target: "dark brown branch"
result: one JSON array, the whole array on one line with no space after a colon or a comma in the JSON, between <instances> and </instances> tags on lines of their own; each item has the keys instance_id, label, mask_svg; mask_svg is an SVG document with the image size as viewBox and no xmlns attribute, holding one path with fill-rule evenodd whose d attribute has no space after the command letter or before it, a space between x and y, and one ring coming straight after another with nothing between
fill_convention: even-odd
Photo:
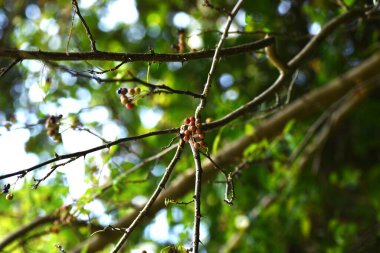
<instances>
[{"instance_id":1,"label":"dark brown branch","mask_svg":"<svg viewBox=\"0 0 380 253\"><path fill-rule=\"evenodd\" d=\"M320 45L322 41L336 29L339 25L347 23L352 21L360 17L365 15L365 10L361 9L353 9L335 18L328 22L318 34L309 41L309 42L294 58L287 63L294 69L299 67L306 58Z\"/></svg>"},{"instance_id":2,"label":"dark brown branch","mask_svg":"<svg viewBox=\"0 0 380 253\"><path fill-rule=\"evenodd\" d=\"M95 41L91 32L85 20L81 14L79 8L77 1L78 0L72 0L72 5L75 12L78 16L80 19L86 31L88 37L90 41L91 47L91 49L94 53L95 52L97 51L95 43Z\"/></svg>"},{"instance_id":3,"label":"dark brown branch","mask_svg":"<svg viewBox=\"0 0 380 253\"><path fill-rule=\"evenodd\" d=\"M177 150L174 156L169 165L168 165L164 174L156 189L144 207L139 213L137 216L125 231L123 235L115 247L112 251L112 253L116 253L120 250L127 240L131 233L147 214L154 203L163 189L164 189L167 182L172 172L182 153L184 145L184 140L183 142L181 138L180 140L177 149Z\"/></svg>"},{"instance_id":4,"label":"dark brown branch","mask_svg":"<svg viewBox=\"0 0 380 253\"><path fill-rule=\"evenodd\" d=\"M210 155L201 151L200 152L201 154L208 158L215 168L220 171L224 175L225 179L224 183L226 184L225 196L224 201L229 205L233 205L233 201L235 197L235 194L233 180L232 176L234 176L230 173L228 173L223 169L212 159ZM229 192L231 197L227 197L229 196Z\"/></svg>"},{"instance_id":5,"label":"dark brown branch","mask_svg":"<svg viewBox=\"0 0 380 253\"><path fill-rule=\"evenodd\" d=\"M11 64L6 67L1 68L0 71L0 77L2 77L11 69L18 63L23 59L17 58L11 63Z\"/></svg>"},{"instance_id":6,"label":"dark brown branch","mask_svg":"<svg viewBox=\"0 0 380 253\"><path fill-rule=\"evenodd\" d=\"M175 133L179 132L179 128L173 128L171 129L161 130L148 133L131 137L127 137L119 139L115 141L89 149L64 155L57 155L56 157L26 169L11 173L0 176L0 180L3 179L19 175L19 177L24 177L28 173L44 166L64 159L68 159L76 157L86 156L86 155L100 150L109 148L112 146L116 145L133 140L137 140L152 136L166 134Z\"/></svg>"},{"instance_id":7,"label":"dark brown branch","mask_svg":"<svg viewBox=\"0 0 380 253\"><path fill-rule=\"evenodd\" d=\"M83 61L87 60L110 61L116 61L135 62L139 61L148 62L183 62L213 57L215 52L213 49L187 53L157 53L153 52L147 53L118 53L97 51L95 52L72 52L68 53L64 52L29 51L13 49L0 49L0 58L24 59L48 61ZM263 39L255 42L245 44L238 46L222 49L219 56L223 57L237 55L261 49L274 43L274 38Z\"/></svg>"},{"instance_id":8,"label":"dark brown branch","mask_svg":"<svg viewBox=\"0 0 380 253\"><path fill-rule=\"evenodd\" d=\"M123 82L136 82L141 84L151 89L156 90L165 90L171 92L169 93L177 94L193 96L195 98L203 98L203 95L195 93L194 93L190 91L177 90L170 87L164 84L160 85L158 85L152 84L140 79L135 76L130 72L128 72L131 77L130 79L124 79Z\"/></svg>"}]
</instances>

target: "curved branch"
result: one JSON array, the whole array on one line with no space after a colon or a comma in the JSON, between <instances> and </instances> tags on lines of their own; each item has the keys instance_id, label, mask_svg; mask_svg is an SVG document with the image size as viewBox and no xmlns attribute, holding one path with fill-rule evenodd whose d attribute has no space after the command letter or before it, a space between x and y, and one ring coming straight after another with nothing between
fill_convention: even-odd
<instances>
[{"instance_id":1,"label":"curved branch","mask_svg":"<svg viewBox=\"0 0 380 253\"><path fill-rule=\"evenodd\" d=\"M228 17L224 31L215 49L215 53L214 54L209 72L207 76L207 80L204 86L204 89L202 93L203 97L200 102L195 112L195 118L199 118L199 115L201 111L204 107L206 103L206 99L208 95L209 90L211 86L212 77L215 71L217 62L221 53L221 50L224 42L227 38L229 29L231 25L233 20L241 6L243 2L243 0L239 0L235 5Z\"/></svg>"},{"instance_id":2,"label":"curved branch","mask_svg":"<svg viewBox=\"0 0 380 253\"><path fill-rule=\"evenodd\" d=\"M118 53L98 51L94 52L72 52L68 53L64 52L30 51L12 49L0 49L0 58L24 59L48 61L83 61L87 60L110 61L116 61L135 62L139 61L150 62L184 62L192 60L204 59L213 57L215 52L213 49L187 53L153 53L155 52L147 53ZM253 51L265 48L265 47L274 43L274 37L268 38L238 46L222 49L220 52L220 56L224 57L242 54Z\"/></svg>"},{"instance_id":3,"label":"curved branch","mask_svg":"<svg viewBox=\"0 0 380 253\"><path fill-rule=\"evenodd\" d=\"M112 251L112 253L116 253L120 250L127 240L131 233L147 214L150 210L153 204L154 204L162 190L164 189L167 182L170 176L182 153L185 142L181 139L180 138L179 143L176 152L174 156L169 165L168 165L164 174L156 189L141 211L139 211L139 213L133 221L128 227L125 231L123 235L115 247Z\"/></svg>"},{"instance_id":4,"label":"curved branch","mask_svg":"<svg viewBox=\"0 0 380 253\"><path fill-rule=\"evenodd\" d=\"M290 61L288 63L293 69L299 67L306 58L310 55L312 51L314 51L316 47L320 45L322 41L336 29L340 25L351 21L357 18L365 15L365 9L353 9L335 18L328 22L318 34L312 38L302 50Z\"/></svg>"},{"instance_id":5,"label":"curved branch","mask_svg":"<svg viewBox=\"0 0 380 253\"><path fill-rule=\"evenodd\" d=\"M311 39L306 45L293 59L288 62L288 67L286 71L281 73L275 82L268 88L249 102L241 106L237 109L226 115L222 118L211 123L204 125L204 130L216 128L224 125L241 116L273 95L284 85L288 77L298 68L323 40L335 30L338 26L342 24L353 20L364 15L365 10L360 10L356 9L343 14L335 18L329 22L322 28L321 32Z\"/></svg>"}]
</instances>

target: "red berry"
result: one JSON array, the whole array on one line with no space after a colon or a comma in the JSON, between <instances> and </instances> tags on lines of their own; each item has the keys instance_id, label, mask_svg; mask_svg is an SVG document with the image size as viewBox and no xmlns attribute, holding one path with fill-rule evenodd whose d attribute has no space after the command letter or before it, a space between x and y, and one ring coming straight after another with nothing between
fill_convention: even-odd
<instances>
[{"instance_id":1,"label":"red berry","mask_svg":"<svg viewBox=\"0 0 380 253\"><path fill-rule=\"evenodd\" d=\"M189 124L190 123L190 119L189 118L185 118L184 122L185 124Z\"/></svg>"},{"instance_id":2,"label":"red berry","mask_svg":"<svg viewBox=\"0 0 380 253\"><path fill-rule=\"evenodd\" d=\"M197 149L201 148L200 147L200 144L197 142L194 143L194 148Z\"/></svg>"},{"instance_id":3,"label":"red berry","mask_svg":"<svg viewBox=\"0 0 380 253\"><path fill-rule=\"evenodd\" d=\"M191 133L189 130L185 130L184 133L187 137L188 136L192 134Z\"/></svg>"},{"instance_id":4,"label":"red berry","mask_svg":"<svg viewBox=\"0 0 380 253\"><path fill-rule=\"evenodd\" d=\"M204 134L200 133L199 135L198 133L198 137L203 140L205 138Z\"/></svg>"},{"instance_id":5,"label":"red berry","mask_svg":"<svg viewBox=\"0 0 380 253\"><path fill-rule=\"evenodd\" d=\"M198 134L202 134L202 132L200 128L198 127L196 130L197 135Z\"/></svg>"},{"instance_id":6,"label":"red berry","mask_svg":"<svg viewBox=\"0 0 380 253\"><path fill-rule=\"evenodd\" d=\"M131 110L129 109L133 109L135 105L131 102L127 102L125 105L126 109Z\"/></svg>"},{"instance_id":7,"label":"red berry","mask_svg":"<svg viewBox=\"0 0 380 253\"><path fill-rule=\"evenodd\" d=\"M194 116L191 116L190 119L191 122L195 122L195 120Z\"/></svg>"},{"instance_id":8,"label":"red berry","mask_svg":"<svg viewBox=\"0 0 380 253\"><path fill-rule=\"evenodd\" d=\"M191 132L195 132L196 129L195 126L191 125L188 127L188 130Z\"/></svg>"},{"instance_id":9,"label":"red berry","mask_svg":"<svg viewBox=\"0 0 380 253\"><path fill-rule=\"evenodd\" d=\"M185 135L183 138L184 141L187 142L188 142L190 138L189 135Z\"/></svg>"}]
</instances>

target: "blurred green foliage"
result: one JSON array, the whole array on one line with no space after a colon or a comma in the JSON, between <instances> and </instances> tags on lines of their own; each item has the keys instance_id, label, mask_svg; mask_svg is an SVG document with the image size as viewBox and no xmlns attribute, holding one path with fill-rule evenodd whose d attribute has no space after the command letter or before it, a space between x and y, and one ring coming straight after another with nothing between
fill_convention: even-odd
<instances>
[{"instance_id":1,"label":"blurred green foliage","mask_svg":"<svg viewBox=\"0 0 380 253\"><path fill-rule=\"evenodd\" d=\"M245 166L234 179L236 195L233 207L223 203L225 184L210 182L206 183L202 192L202 252L326 252L330 253L351 252L374 252L379 248L380 190L378 183L380 179L379 92L375 91L369 98L335 129L318 157L318 164L312 162L301 168L287 165L287 160L302 140L308 128L317 117L300 121L290 121L282 133L274 139L253 143L243 153ZM112 139L180 126L184 118L192 115L199 101L189 96L170 94L156 94L137 100L134 110L125 110L116 93L118 88L140 86L144 93L147 89L135 82L100 82L86 78L73 76L49 63L24 60L0 79L0 122L3 134L26 126L30 136L25 144L25 151L36 155L41 163L57 154L69 153L66 144L73 132L85 135L90 133L77 130L82 127L100 135L116 131L108 125L116 126L119 134ZM0 240L37 217L51 214L64 205L73 204L72 211L79 219L106 226L130 213L153 192L174 151L126 176L120 176L139 162L161 151L177 135L169 134L127 143L99 152L97 156L85 156L85 165L76 167L78 175L83 173L88 189L78 198L71 198L75 187L69 183L64 165L35 190L30 189L34 182L32 176L40 178L48 172L49 167L15 183L14 179L1 181L1 186L11 182L14 199L8 202L2 194L0 200ZM214 48L220 37L218 33L226 19L225 13L202 6L202 1L135 1L139 16L137 22L110 24L112 28L102 28L101 21L107 14L107 8L113 1L95 1L87 6L85 1L79 1L81 12L92 32L99 50L114 52L138 52L177 53L173 46L178 43L178 29L186 28L186 52ZM278 43L276 47L281 58L289 61L309 40L312 25L323 27L329 20L346 11L338 2L343 2L351 8L359 8L373 1L250 1L246 0L231 29L248 33L230 34L224 47L234 46L264 38L263 32L274 33ZM22 1L2 0L0 6L0 47L49 51L65 51L72 20L73 11L69 1L26 0ZM360 19L343 25L319 46L307 62L300 67L293 92L292 100L313 90L357 65L378 49L380 24L371 20ZM205 109L202 113L203 118L218 119L249 101L272 83L277 78L277 70L269 64L263 52L259 51L221 59L218 63ZM125 64L117 70L98 75L102 78L129 78L128 71L143 80L156 84L165 84L173 88L201 93L210 67L211 59L178 63L137 62ZM162 239L153 228L154 220L136 230L124 252L134 249L152 249L156 252L185 252L183 245L190 246L193 217L193 205L168 204L165 222L169 223L168 233L162 232ZM54 252L54 244L58 242L68 250L90 237L92 231L90 227L50 222L42 225L10 245L5 252ZM262 119L249 114L218 130L207 133L206 140L212 155L243 135L252 133ZM59 62L57 63L79 73L90 75L89 70L101 71L115 67L119 63L98 61ZM69 51L90 51L90 44L82 24L76 15L73 23ZM63 143L57 143L47 136L44 126L46 117L64 112L61 126ZM187 148L171 177L176 178L193 165L191 153ZM151 127L144 124L144 112L151 112L161 112L158 123ZM186 27L176 26L173 20L180 11L186 13L190 21ZM230 10L235 1L209 1L218 7ZM260 105L258 111L264 112L276 102L274 98ZM96 199L105 211L100 216L91 204ZM283 101L287 93L285 88L278 93ZM194 193L188 193L181 201L191 200ZM1 67L10 64L8 60L0 59ZM86 149L85 143L77 143L78 150ZM222 78L226 73L233 78L228 82ZM52 233L50 227L59 227L58 233ZM105 190L101 188L104 183L113 184ZM153 121L153 116L148 115L147 121ZM234 166L223 169L234 171ZM220 174L216 180L224 180ZM44 232L44 236L32 236Z\"/></svg>"}]
</instances>

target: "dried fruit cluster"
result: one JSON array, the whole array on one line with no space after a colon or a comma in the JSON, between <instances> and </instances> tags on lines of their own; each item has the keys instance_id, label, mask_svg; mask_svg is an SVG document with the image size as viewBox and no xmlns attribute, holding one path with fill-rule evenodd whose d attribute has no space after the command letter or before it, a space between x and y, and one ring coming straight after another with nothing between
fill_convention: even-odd
<instances>
[{"instance_id":1,"label":"dried fruit cluster","mask_svg":"<svg viewBox=\"0 0 380 253\"><path fill-rule=\"evenodd\" d=\"M204 141L205 136L201 128L201 121L200 119L196 119L192 116L193 117L187 118L184 121L184 125L182 125L181 130L181 136L184 141L187 142L191 140L193 142L194 148L198 149L202 147L207 147L207 143L205 142Z\"/></svg>"},{"instance_id":2,"label":"dried fruit cluster","mask_svg":"<svg viewBox=\"0 0 380 253\"><path fill-rule=\"evenodd\" d=\"M3 187L3 189L1 193L7 194L6 195L6 200L11 200L13 199L13 195L10 191L9 193L10 188L10 184L8 183L9 184L5 184Z\"/></svg>"},{"instance_id":3,"label":"dried fruit cluster","mask_svg":"<svg viewBox=\"0 0 380 253\"><path fill-rule=\"evenodd\" d=\"M141 89L139 87L136 87L132 88L119 88L117 91L117 92L120 96L120 100L123 105L128 109L133 109L135 105L133 102L134 98L135 100L136 95L138 95L141 93Z\"/></svg>"},{"instance_id":4,"label":"dried fruit cluster","mask_svg":"<svg viewBox=\"0 0 380 253\"><path fill-rule=\"evenodd\" d=\"M62 115L54 116L55 115L50 115L47 119L45 123L45 126L47 130L47 135L53 138L53 140L57 141L58 142L62 142L62 138L60 133L59 132L59 124L62 117Z\"/></svg>"}]
</instances>

